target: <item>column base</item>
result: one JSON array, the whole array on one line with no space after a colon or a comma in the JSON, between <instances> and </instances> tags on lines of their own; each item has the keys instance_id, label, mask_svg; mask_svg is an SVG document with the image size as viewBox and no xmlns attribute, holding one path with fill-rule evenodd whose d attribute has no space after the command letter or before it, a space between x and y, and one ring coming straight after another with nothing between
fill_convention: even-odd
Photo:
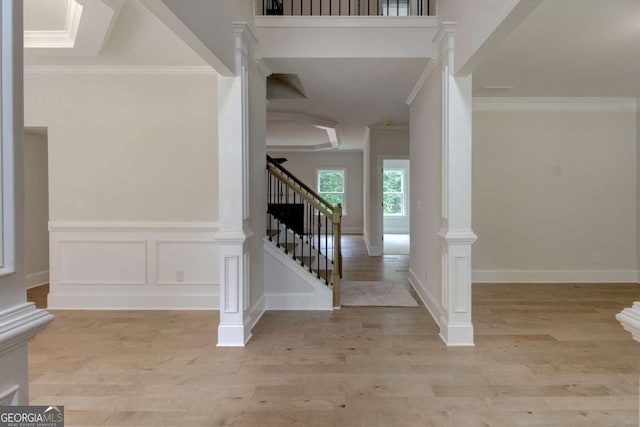
<instances>
[{"instance_id":1,"label":"column base","mask_svg":"<svg viewBox=\"0 0 640 427\"><path fill-rule=\"evenodd\" d=\"M449 324L446 318L444 316L440 318L440 337L447 346L475 346L474 341L474 331L473 324L469 323L465 324Z\"/></svg>"},{"instance_id":2,"label":"column base","mask_svg":"<svg viewBox=\"0 0 640 427\"><path fill-rule=\"evenodd\" d=\"M220 324L218 328L218 340L217 347L244 347L250 339L252 335L249 327L238 325L224 325Z\"/></svg>"}]
</instances>

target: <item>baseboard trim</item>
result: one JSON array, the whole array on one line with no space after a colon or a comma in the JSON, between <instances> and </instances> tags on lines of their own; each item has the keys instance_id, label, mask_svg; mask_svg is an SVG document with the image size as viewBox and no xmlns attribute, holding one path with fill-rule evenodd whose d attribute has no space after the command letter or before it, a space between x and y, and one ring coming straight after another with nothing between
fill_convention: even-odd
<instances>
[{"instance_id":1,"label":"baseboard trim","mask_svg":"<svg viewBox=\"0 0 640 427\"><path fill-rule=\"evenodd\" d=\"M525 270L474 270L472 273L472 279L473 283L638 283L638 271L634 270L603 270L549 271Z\"/></svg>"},{"instance_id":2,"label":"baseboard trim","mask_svg":"<svg viewBox=\"0 0 640 427\"><path fill-rule=\"evenodd\" d=\"M112 293L106 294L62 294L50 293L48 297L48 308L52 310L215 310L219 310L219 294L116 294Z\"/></svg>"},{"instance_id":3,"label":"baseboard trim","mask_svg":"<svg viewBox=\"0 0 640 427\"><path fill-rule=\"evenodd\" d=\"M297 294L291 293L270 293L265 295L265 302L266 310L288 310L329 311L333 310L332 304L318 304L318 298L315 294L301 293Z\"/></svg>"},{"instance_id":4,"label":"baseboard trim","mask_svg":"<svg viewBox=\"0 0 640 427\"><path fill-rule=\"evenodd\" d=\"M440 306L432 295L427 289L425 284L418 278L414 271L410 267L408 274L408 278L409 282L412 286L416 292L427 309L431 316L439 327L441 327L440 320L442 315L442 311Z\"/></svg>"},{"instance_id":5,"label":"baseboard trim","mask_svg":"<svg viewBox=\"0 0 640 427\"><path fill-rule=\"evenodd\" d=\"M363 233L363 228L361 227L343 227L342 226L341 231L343 235L362 235Z\"/></svg>"},{"instance_id":6,"label":"baseboard trim","mask_svg":"<svg viewBox=\"0 0 640 427\"><path fill-rule=\"evenodd\" d=\"M29 289L43 285L49 283L49 270L45 270L47 271L42 271L26 275L26 285L27 289Z\"/></svg>"}]
</instances>

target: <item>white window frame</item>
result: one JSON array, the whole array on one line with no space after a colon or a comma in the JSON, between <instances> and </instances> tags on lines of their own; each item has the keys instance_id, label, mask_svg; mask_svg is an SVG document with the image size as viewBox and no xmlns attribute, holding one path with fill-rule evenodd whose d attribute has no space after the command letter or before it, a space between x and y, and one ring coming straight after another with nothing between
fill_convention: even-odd
<instances>
[{"instance_id":1,"label":"white window frame","mask_svg":"<svg viewBox=\"0 0 640 427\"><path fill-rule=\"evenodd\" d=\"M333 172L337 171L342 172L343 176L343 183L344 183L342 195L343 195L342 211L342 215L344 218L347 214L347 171L345 168L333 167L320 167L316 169L316 186L315 184L316 192L323 198L323 194L320 189L320 172ZM341 193L325 193L324 194L339 194Z\"/></svg>"},{"instance_id":2,"label":"white window frame","mask_svg":"<svg viewBox=\"0 0 640 427\"><path fill-rule=\"evenodd\" d=\"M406 216L406 176L407 170L404 168L383 168L383 173L382 178L384 184L384 172L388 171L401 172L401 192L385 192L383 189L382 196L384 202L384 194L401 194L402 198L402 209L401 213L385 213L383 208L383 217L401 217Z\"/></svg>"}]
</instances>

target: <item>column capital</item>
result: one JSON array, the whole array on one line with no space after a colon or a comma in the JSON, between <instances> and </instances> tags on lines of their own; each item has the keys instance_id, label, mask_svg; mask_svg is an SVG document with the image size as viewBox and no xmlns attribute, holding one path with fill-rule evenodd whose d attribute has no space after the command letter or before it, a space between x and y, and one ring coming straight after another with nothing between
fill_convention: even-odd
<instances>
[{"instance_id":1,"label":"column capital","mask_svg":"<svg viewBox=\"0 0 640 427\"><path fill-rule=\"evenodd\" d=\"M237 49L242 47L247 48L251 47L259 42L247 22L234 22L232 23L236 37L236 47ZM240 45L237 43L240 42Z\"/></svg>"},{"instance_id":2,"label":"column capital","mask_svg":"<svg viewBox=\"0 0 640 427\"><path fill-rule=\"evenodd\" d=\"M456 230L442 229L436 234L441 238L449 245L472 245L477 239L477 235L471 230Z\"/></svg>"},{"instance_id":3,"label":"column capital","mask_svg":"<svg viewBox=\"0 0 640 427\"><path fill-rule=\"evenodd\" d=\"M454 51L454 43L456 31L456 22L441 22L436 33L433 39L433 43L438 47L437 52L439 58L443 58L450 52Z\"/></svg>"}]
</instances>

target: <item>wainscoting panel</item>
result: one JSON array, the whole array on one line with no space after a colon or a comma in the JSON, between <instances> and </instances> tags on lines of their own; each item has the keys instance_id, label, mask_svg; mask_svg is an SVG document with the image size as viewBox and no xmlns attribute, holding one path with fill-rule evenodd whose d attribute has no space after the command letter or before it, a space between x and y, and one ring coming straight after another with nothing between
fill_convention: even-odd
<instances>
[{"instance_id":1,"label":"wainscoting panel","mask_svg":"<svg viewBox=\"0 0 640 427\"><path fill-rule=\"evenodd\" d=\"M219 309L219 287L218 246L213 240L218 228L217 223L53 223L49 224L50 234L50 292L48 300L50 309Z\"/></svg>"}]
</instances>

